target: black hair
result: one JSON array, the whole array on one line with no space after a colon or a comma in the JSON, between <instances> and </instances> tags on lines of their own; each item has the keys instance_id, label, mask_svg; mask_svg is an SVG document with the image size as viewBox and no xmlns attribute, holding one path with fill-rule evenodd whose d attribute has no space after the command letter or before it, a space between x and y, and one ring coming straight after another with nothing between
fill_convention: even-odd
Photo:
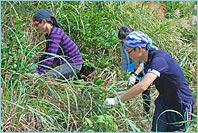
<instances>
[{"instance_id":1,"label":"black hair","mask_svg":"<svg viewBox=\"0 0 198 133\"><path fill-rule=\"evenodd\" d=\"M61 28L61 27L57 20L54 16L49 17L51 18L52 25L56 26L57 27Z\"/></svg>"},{"instance_id":2,"label":"black hair","mask_svg":"<svg viewBox=\"0 0 198 133\"><path fill-rule=\"evenodd\" d=\"M53 16L51 16L52 21L51 19L51 21L47 21L47 23L48 23L59 28L61 28L61 27Z\"/></svg>"},{"instance_id":3,"label":"black hair","mask_svg":"<svg viewBox=\"0 0 198 133\"><path fill-rule=\"evenodd\" d=\"M129 25L125 25L121 26L121 27L118 33L118 37L121 41L121 39L125 39L130 33L134 31Z\"/></svg>"}]
</instances>

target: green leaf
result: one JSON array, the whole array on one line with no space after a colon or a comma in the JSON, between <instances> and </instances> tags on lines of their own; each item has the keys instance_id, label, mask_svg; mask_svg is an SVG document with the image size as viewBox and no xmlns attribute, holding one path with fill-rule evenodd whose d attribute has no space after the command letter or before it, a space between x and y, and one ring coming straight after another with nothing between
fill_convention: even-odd
<instances>
[{"instance_id":1,"label":"green leaf","mask_svg":"<svg viewBox=\"0 0 198 133\"><path fill-rule=\"evenodd\" d=\"M105 121L105 119L103 115L99 115L97 120L96 123L105 123L104 119Z\"/></svg>"},{"instance_id":2,"label":"green leaf","mask_svg":"<svg viewBox=\"0 0 198 133\"><path fill-rule=\"evenodd\" d=\"M105 80L100 80L99 76L98 78L97 78L92 82L97 85L101 85L104 81Z\"/></svg>"},{"instance_id":3,"label":"green leaf","mask_svg":"<svg viewBox=\"0 0 198 133\"><path fill-rule=\"evenodd\" d=\"M85 118L86 122L88 123L89 127L92 127L93 126L93 122L88 118Z\"/></svg>"}]
</instances>

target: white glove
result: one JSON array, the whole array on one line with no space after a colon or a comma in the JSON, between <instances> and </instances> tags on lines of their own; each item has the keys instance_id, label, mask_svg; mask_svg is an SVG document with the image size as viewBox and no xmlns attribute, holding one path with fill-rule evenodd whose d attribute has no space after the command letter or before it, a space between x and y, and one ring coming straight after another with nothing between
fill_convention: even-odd
<instances>
[{"instance_id":1,"label":"white glove","mask_svg":"<svg viewBox=\"0 0 198 133\"><path fill-rule=\"evenodd\" d=\"M134 85L136 80L136 78L135 74L133 74L129 77L128 81L128 85Z\"/></svg>"},{"instance_id":2,"label":"white glove","mask_svg":"<svg viewBox=\"0 0 198 133\"><path fill-rule=\"evenodd\" d=\"M117 105L118 103L118 98L116 97L112 98L107 98L104 102L104 106L105 108L109 108L113 105Z\"/></svg>"}]
</instances>

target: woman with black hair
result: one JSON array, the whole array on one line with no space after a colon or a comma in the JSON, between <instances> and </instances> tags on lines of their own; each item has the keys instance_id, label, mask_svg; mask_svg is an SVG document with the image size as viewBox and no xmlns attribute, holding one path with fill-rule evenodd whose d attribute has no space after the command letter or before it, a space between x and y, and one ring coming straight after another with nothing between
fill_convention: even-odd
<instances>
[{"instance_id":1,"label":"woman with black hair","mask_svg":"<svg viewBox=\"0 0 198 133\"><path fill-rule=\"evenodd\" d=\"M81 54L78 47L65 33L60 27L61 23L53 16L51 11L43 9L37 11L35 15L33 17L34 24L38 30L39 31L47 34L45 35L46 39L46 47L45 51L46 53L42 55L39 59L38 63L38 67L36 68L36 72L41 75L46 73L46 75L52 78L59 78L63 79L68 78L81 70L83 64ZM52 66L54 63L56 66L53 70Z\"/></svg>"}]
</instances>

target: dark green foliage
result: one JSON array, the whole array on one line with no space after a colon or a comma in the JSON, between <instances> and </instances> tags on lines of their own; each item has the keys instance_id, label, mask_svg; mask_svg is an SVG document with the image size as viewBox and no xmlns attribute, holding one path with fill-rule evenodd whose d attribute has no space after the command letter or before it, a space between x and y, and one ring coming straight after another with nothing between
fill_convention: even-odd
<instances>
[{"instance_id":1,"label":"dark green foliage","mask_svg":"<svg viewBox=\"0 0 198 133\"><path fill-rule=\"evenodd\" d=\"M164 1L166 2L162 2L166 4L165 9L166 13L166 17L170 19L176 18L180 18L184 17L188 15L192 15L192 10L195 4L194 2L190 2L187 4L183 4L186 2L184 1ZM179 16L174 13L176 9L179 9L180 10L180 14Z\"/></svg>"}]
</instances>

